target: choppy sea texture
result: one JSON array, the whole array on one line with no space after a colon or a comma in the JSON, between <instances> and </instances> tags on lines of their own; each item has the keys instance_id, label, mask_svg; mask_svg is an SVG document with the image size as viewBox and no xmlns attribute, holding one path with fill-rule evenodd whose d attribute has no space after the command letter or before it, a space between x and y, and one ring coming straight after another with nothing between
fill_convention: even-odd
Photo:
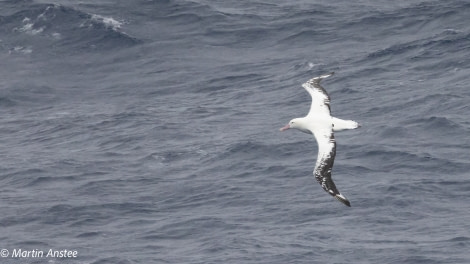
<instances>
[{"instance_id":1,"label":"choppy sea texture","mask_svg":"<svg viewBox=\"0 0 470 264\"><path fill-rule=\"evenodd\" d=\"M470 3L466 1L242 1L87 1L5 1L0 1L0 225L0 247L9 250L77 250L77 259L5 258L5 263L286 263L469 263L470 229L469 131ZM282 133L277 130L292 118L306 115L310 102L301 84L310 78L333 70L337 74L323 83L330 95L333 116L360 121L361 129L336 133L337 149L333 177L339 190L351 200L352 208L344 207L321 189L312 174L317 149L313 137L293 131Z\"/></svg>"}]
</instances>

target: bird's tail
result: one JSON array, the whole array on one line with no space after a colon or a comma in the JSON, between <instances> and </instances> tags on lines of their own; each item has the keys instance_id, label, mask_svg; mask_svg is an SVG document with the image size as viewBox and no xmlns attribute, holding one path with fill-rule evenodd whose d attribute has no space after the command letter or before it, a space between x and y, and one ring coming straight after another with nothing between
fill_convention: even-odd
<instances>
[{"instance_id":1,"label":"bird's tail","mask_svg":"<svg viewBox=\"0 0 470 264\"><path fill-rule=\"evenodd\" d=\"M345 120L333 117L332 120L333 125L333 129L336 133L336 131L340 131L348 129L355 129L361 127L361 125L355 121L351 120Z\"/></svg>"}]
</instances>

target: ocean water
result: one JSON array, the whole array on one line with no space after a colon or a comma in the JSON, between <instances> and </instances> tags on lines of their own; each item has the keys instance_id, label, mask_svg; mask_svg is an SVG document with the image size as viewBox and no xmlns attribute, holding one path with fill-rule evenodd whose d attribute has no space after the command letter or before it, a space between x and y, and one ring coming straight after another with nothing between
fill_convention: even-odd
<instances>
[{"instance_id":1,"label":"ocean water","mask_svg":"<svg viewBox=\"0 0 470 264\"><path fill-rule=\"evenodd\" d=\"M244 263L248 264L275 263L470 263L470 134L470 5L469 1L406 0L314 1L122 0L63 0L0 0L0 235L1 263L121 263ZM337 73L322 83L331 96L332 115L361 122L361 129L336 133L337 153L332 175L338 188L351 202L352 208L345 207L323 191L312 175L317 149L314 137L295 131L278 132L292 118L307 114L310 98L300 85L310 78L332 71ZM75 252L76 256L46 256L49 250Z\"/></svg>"}]
</instances>

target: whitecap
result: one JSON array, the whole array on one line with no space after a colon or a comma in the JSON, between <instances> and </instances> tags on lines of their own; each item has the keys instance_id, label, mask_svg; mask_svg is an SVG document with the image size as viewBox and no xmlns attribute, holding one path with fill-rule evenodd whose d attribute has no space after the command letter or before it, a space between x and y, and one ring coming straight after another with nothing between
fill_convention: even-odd
<instances>
[{"instance_id":1,"label":"whitecap","mask_svg":"<svg viewBox=\"0 0 470 264\"><path fill-rule=\"evenodd\" d=\"M51 34L54 39L61 39L62 37L62 35L60 33L56 32Z\"/></svg>"},{"instance_id":2,"label":"whitecap","mask_svg":"<svg viewBox=\"0 0 470 264\"><path fill-rule=\"evenodd\" d=\"M106 17L94 14L92 14L91 19L93 21L99 23L101 23L107 27L112 29L116 31L117 30L121 28L122 22L118 21L111 17Z\"/></svg>"},{"instance_id":3,"label":"whitecap","mask_svg":"<svg viewBox=\"0 0 470 264\"><path fill-rule=\"evenodd\" d=\"M29 47L17 46L9 50L9 54L16 53L29 54L33 52L31 51L33 51L31 47Z\"/></svg>"},{"instance_id":4,"label":"whitecap","mask_svg":"<svg viewBox=\"0 0 470 264\"><path fill-rule=\"evenodd\" d=\"M47 20L47 17L46 16L48 11L50 10L58 7L58 5L52 5L54 6L49 6L45 9L43 13L42 13L37 16L37 20Z\"/></svg>"},{"instance_id":5,"label":"whitecap","mask_svg":"<svg viewBox=\"0 0 470 264\"><path fill-rule=\"evenodd\" d=\"M44 26L36 29L34 27L34 23L31 23L31 19L27 17L25 17L22 21L24 25L22 27L18 28L14 28L15 31L22 32L32 35L36 35L44 31L45 27Z\"/></svg>"}]
</instances>

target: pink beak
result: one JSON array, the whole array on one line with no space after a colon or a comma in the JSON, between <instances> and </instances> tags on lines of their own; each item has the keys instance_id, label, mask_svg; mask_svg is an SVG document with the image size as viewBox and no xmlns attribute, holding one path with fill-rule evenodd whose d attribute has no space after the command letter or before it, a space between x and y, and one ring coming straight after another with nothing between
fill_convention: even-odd
<instances>
[{"instance_id":1,"label":"pink beak","mask_svg":"<svg viewBox=\"0 0 470 264\"><path fill-rule=\"evenodd\" d=\"M287 124L287 125L281 128L280 127L280 131L284 131L290 128L289 124Z\"/></svg>"}]
</instances>

